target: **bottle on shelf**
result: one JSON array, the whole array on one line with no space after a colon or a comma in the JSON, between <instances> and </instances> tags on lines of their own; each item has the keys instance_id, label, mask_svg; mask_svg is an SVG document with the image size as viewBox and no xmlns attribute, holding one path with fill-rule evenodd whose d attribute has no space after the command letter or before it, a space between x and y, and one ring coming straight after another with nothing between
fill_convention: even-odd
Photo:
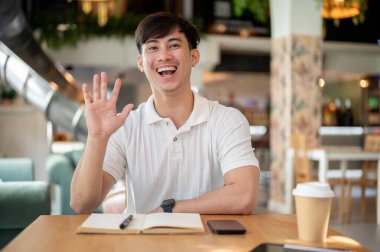
<instances>
[{"instance_id":1,"label":"bottle on shelf","mask_svg":"<svg viewBox=\"0 0 380 252\"><path fill-rule=\"evenodd\" d=\"M322 118L322 125L325 126L337 126L336 107L335 103L331 101L327 100L324 104L322 110L323 111Z\"/></svg>"},{"instance_id":2,"label":"bottle on shelf","mask_svg":"<svg viewBox=\"0 0 380 252\"><path fill-rule=\"evenodd\" d=\"M342 107L342 103L340 99L341 98L335 98L334 101L336 109L335 113L337 126L343 126L343 120L344 108Z\"/></svg>"},{"instance_id":3,"label":"bottle on shelf","mask_svg":"<svg viewBox=\"0 0 380 252\"><path fill-rule=\"evenodd\" d=\"M344 101L344 109L342 115L342 126L353 126L354 124L353 119L352 104L351 99L347 98Z\"/></svg>"}]
</instances>

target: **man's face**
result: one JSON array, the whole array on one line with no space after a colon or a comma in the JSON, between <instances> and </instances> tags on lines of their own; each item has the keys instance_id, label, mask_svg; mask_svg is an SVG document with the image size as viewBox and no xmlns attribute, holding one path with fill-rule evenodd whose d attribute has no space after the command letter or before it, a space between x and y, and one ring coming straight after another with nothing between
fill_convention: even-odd
<instances>
[{"instance_id":1,"label":"man's face","mask_svg":"<svg viewBox=\"0 0 380 252\"><path fill-rule=\"evenodd\" d=\"M190 49L188 42L184 34L177 28L172 31L173 32L162 38L155 39L157 38L148 39L142 46L142 53L139 55L137 60L139 69L144 72L152 88L153 93L157 93L174 94L186 87L190 88L190 75L192 66L197 64L199 60L199 53L197 49Z\"/></svg>"}]
</instances>

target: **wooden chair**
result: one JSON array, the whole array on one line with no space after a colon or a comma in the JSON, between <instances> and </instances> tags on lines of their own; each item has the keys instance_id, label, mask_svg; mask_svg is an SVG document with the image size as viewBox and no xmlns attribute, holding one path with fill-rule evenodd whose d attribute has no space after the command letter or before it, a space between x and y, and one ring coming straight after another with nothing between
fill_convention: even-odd
<instances>
[{"instance_id":1,"label":"wooden chair","mask_svg":"<svg viewBox=\"0 0 380 252\"><path fill-rule=\"evenodd\" d=\"M314 175L311 161L310 160L307 155L308 148L306 136L302 134L296 133L292 135L292 145L294 152L295 181L296 184L299 183L318 180L318 178ZM327 174L327 181L332 187L336 186L340 186L339 207L339 220L342 224L344 220L344 202L345 188L348 180L353 180L357 179L361 177L361 170L349 170L344 174L339 170L328 170L326 176Z\"/></svg>"},{"instance_id":2,"label":"wooden chair","mask_svg":"<svg viewBox=\"0 0 380 252\"><path fill-rule=\"evenodd\" d=\"M307 152L308 150L306 142L306 138L304 135L300 134L293 134L291 139L292 145L294 152L294 162L295 180L295 184L316 180L313 174L313 173L310 160L307 156Z\"/></svg>"},{"instance_id":3,"label":"wooden chair","mask_svg":"<svg viewBox=\"0 0 380 252\"><path fill-rule=\"evenodd\" d=\"M351 217L351 202L352 186L361 186L361 218L365 220L366 214L366 199L365 192L367 187L372 187L376 188L377 184L377 161L362 161L362 175L359 179L353 180L349 180L348 183L347 207L347 222L350 223ZM369 151L380 152L380 135L366 135L364 142L364 150Z\"/></svg>"}]
</instances>

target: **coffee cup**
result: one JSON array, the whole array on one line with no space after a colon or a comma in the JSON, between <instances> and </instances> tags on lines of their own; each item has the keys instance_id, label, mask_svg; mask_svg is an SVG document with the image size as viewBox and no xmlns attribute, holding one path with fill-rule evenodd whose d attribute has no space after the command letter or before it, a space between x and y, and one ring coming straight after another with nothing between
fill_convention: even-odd
<instances>
[{"instance_id":1,"label":"coffee cup","mask_svg":"<svg viewBox=\"0 0 380 252\"><path fill-rule=\"evenodd\" d=\"M298 237L300 240L316 242L323 242L327 237L328 225L330 216L331 204L334 194L328 183L314 182L307 182L303 183L299 183L293 191L293 195L295 196L296 213L298 232Z\"/></svg>"}]
</instances>

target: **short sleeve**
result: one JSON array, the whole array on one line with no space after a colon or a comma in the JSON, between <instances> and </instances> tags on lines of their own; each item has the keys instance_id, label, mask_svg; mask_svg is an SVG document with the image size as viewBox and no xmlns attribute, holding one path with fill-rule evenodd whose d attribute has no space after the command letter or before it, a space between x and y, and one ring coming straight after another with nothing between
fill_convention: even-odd
<instances>
[{"instance_id":1,"label":"short sleeve","mask_svg":"<svg viewBox=\"0 0 380 252\"><path fill-rule=\"evenodd\" d=\"M103 167L103 170L112 175L117 182L124 174L126 167L126 163L125 146L123 142L124 136L123 127L122 127L112 135L109 140L106 150Z\"/></svg>"},{"instance_id":2,"label":"short sleeve","mask_svg":"<svg viewBox=\"0 0 380 252\"><path fill-rule=\"evenodd\" d=\"M255 155L252 147L251 138L248 121L241 112L233 108L227 108L226 112L221 116L221 120L217 120L218 136L218 158L220 162L223 175L233 169L245 166L255 166L259 168L259 163Z\"/></svg>"}]
</instances>

